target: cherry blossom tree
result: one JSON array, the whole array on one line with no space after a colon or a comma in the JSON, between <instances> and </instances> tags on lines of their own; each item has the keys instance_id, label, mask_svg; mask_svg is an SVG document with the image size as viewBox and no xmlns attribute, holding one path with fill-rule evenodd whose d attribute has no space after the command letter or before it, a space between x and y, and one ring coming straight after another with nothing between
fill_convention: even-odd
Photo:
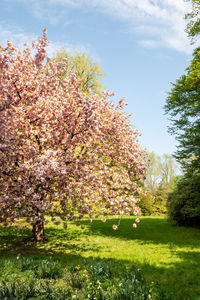
<instances>
[{"instance_id":1,"label":"cherry blossom tree","mask_svg":"<svg viewBox=\"0 0 200 300\"><path fill-rule=\"evenodd\" d=\"M100 217L104 220L109 215L140 214L136 204L138 197L142 192L139 182L144 177L146 155L139 147L137 139L139 134L137 130L133 130L127 115L123 111L125 103L123 98L116 107L109 98L114 93L104 92L102 96L85 94L80 90L81 80L76 78L76 73L71 73L65 78L61 80L61 75L66 64L65 60L57 62L46 57L46 49L48 42L46 36L46 30L43 30L43 37L38 38L38 43L33 43L31 51L26 45L22 53L8 41L6 47L0 46L0 189L0 223L6 224L14 222L19 218L25 218L32 226L33 237L35 241L41 241L45 239L44 229L45 215L47 211L56 225L62 223L66 229L69 221L79 222L83 217L89 220Z\"/></svg>"}]
</instances>

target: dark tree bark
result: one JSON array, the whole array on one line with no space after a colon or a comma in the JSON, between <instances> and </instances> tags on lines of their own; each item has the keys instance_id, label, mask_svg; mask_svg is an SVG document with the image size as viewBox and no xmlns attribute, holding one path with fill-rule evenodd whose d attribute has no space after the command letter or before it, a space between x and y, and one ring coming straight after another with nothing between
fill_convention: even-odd
<instances>
[{"instance_id":1,"label":"dark tree bark","mask_svg":"<svg viewBox=\"0 0 200 300\"><path fill-rule=\"evenodd\" d=\"M46 239L44 231L44 220L38 220L33 226L32 233L32 237L35 242L39 242L46 241Z\"/></svg>"}]
</instances>

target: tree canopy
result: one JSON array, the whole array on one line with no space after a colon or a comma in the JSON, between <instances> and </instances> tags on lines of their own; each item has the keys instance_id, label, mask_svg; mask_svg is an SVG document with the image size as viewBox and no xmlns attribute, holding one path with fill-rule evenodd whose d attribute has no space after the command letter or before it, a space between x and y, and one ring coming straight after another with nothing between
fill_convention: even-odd
<instances>
[{"instance_id":1,"label":"tree canopy","mask_svg":"<svg viewBox=\"0 0 200 300\"><path fill-rule=\"evenodd\" d=\"M160 156L152 152L147 154L149 159L147 165L147 169L144 182L144 186L146 191L147 191L146 195L142 196L138 205L141 209L143 215L159 215L167 213L167 199L170 192L172 192L176 178L180 172L174 158L170 155L164 154Z\"/></svg>"},{"instance_id":2,"label":"tree canopy","mask_svg":"<svg viewBox=\"0 0 200 300\"><path fill-rule=\"evenodd\" d=\"M190 65L187 69L187 74L180 77L173 86L171 91L168 96L165 107L165 112L171 116L171 125L169 128L170 132L175 135L179 143L177 150L175 154L176 159L180 162L185 169L193 171L199 172L200 168L200 49L197 49L194 53L193 58Z\"/></svg>"},{"instance_id":3,"label":"tree canopy","mask_svg":"<svg viewBox=\"0 0 200 300\"><path fill-rule=\"evenodd\" d=\"M144 177L146 153L139 148L137 138L139 134L137 130L133 130L127 115L122 111L125 103L122 98L116 107L108 97L114 95L108 92L99 96L95 94L87 94L82 91L81 85L82 79L78 79L75 72L69 72L65 78L60 78L66 68L66 60L58 61L46 58L46 48L48 43L45 29L43 35L38 40L38 44L33 44L35 55L26 46L22 54L10 41L5 48L0 45L0 188L0 222L6 224L13 222L18 218L23 217L33 226L33 236L36 241L44 240L44 229L45 215L47 211L56 225L63 221L63 226L67 228L67 222L74 220L78 225L81 218L87 217L89 221L100 216L104 219L110 214L133 214L137 216L140 212L136 205L138 196L143 193L139 181Z\"/></svg>"},{"instance_id":4,"label":"tree canopy","mask_svg":"<svg viewBox=\"0 0 200 300\"><path fill-rule=\"evenodd\" d=\"M198 173L191 176L191 173L186 173L184 176L180 177L175 186L174 190L170 194L167 202L168 212L169 217L172 222L178 225L187 226L191 226L200 227L200 174Z\"/></svg>"},{"instance_id":5,"label":"tree canopy","mask_svg":"<svg viewBox=\"0 0 200 300\"><path fill-rule=\"evenodd\" d=\"M187 25L186 29L186 33L187 31L189 37L190 37L192 42L194 42L196 37L199 36L200 32L200 0L185 0L192 3L192 11L188 13L185 15L185 19L190 20Z\"/></svg>"},{"instance_id":6,"label":"tree canopy","mask_svg":"<svg viewBox=\"0 0 200 300\"><path fill-rule=\"evenodd\" d=\"M152 152L148 154L149 160L148 167L145 178L145 188L153 194L155 193L159 186L163 186L167 185L172 186L175 178L178 174L177 170L178 168L174 158L170 155L166 154L161 155L163 156L156 155L156 154Z\"/></svg>"},{"instance_id":7,"label":"tree canopy","mask_svg":"<svg viewBox=\"0 0 200 300\"><path fill-rule=\"evenodd\" d=\"M168 205L169 219L179 225L200 226L200 207L199 203L200 195L199 185L200 171L200 48L197 48L194 52L192 61L187 69L187 73L179 78L173 86L171 92L169 93L165 107L165 112L171 116L171 125L169 129L171 133L175 135L179 143L175 155L176 159L183 165L184 175L177 182L174 191L169 196L167 205ZM191 36L195 36L199 33L198 22L196 23L191 23ZM200 2L198 1L193 1L193 9L196 9L196 17L199 14Z\"/></svg>"},{"instance_id":8,"label":"tree canopy","mask_svg":"<svg viewBox=\"0 0 200 300\"><path fill-rule=\"evenodd\" d=\"M56 61L60 61L66 58L67 59L64 70L63 70L62 74L62 78L64 78L68 75L70 71L76 72L76 77L79 79L84 79L80 82L80 86L83 92L90 94L92 93L101 95L105 87L101 84L100 80L104 75L99 64L95 62L94 61L86 52L81 52L75 51L73 55L68 54L65 49L62 49L56 53L55 59Z\"/></svg>"}]
</instances>

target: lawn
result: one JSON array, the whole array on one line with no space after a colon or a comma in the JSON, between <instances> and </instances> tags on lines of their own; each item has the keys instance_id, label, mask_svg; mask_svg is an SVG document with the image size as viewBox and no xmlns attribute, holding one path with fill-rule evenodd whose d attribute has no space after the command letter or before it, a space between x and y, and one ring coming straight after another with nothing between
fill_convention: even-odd
<instances>
[{"instance_id":1,"label":"lawn","mask_svg":"<svg viewBox=\"0 0 200 300\"><path fill-rule=\"evenodd\" d=\"M17 260L28 259L33 261L42 263L46 260L52 261L59 264L65 270L77 271L76 267L82 272L87 271L89 267L103 263L105 267L112 263L115 271L119 270L119 274L123 274L123 270L140 270L147 282L159 282L160 286L173 299L189 299L191 300L200 299L200 230L195 228L177 227L170 225L164 217L143 217L135 230L132 226L134 218L130 217L122 220L118 230L112 230L112 225L117 223L115 219L110 219L105 223L95 220L91 223L82 220L81 224L86 229L82 229L71 223L66 231L60 226L47 225L45 231L49 242L39 244L28 242L27 238L31 233L30 229L26 230L15 230L14 228L6 229L0 226L0 281L16 280L25 278L25 276L30 277L34 275L25 268L26 272L22 275L17 268ZM64 283L60 280L60 286ZM59 285L59 278L57 282Z\"/></svg>"}]
</instances>

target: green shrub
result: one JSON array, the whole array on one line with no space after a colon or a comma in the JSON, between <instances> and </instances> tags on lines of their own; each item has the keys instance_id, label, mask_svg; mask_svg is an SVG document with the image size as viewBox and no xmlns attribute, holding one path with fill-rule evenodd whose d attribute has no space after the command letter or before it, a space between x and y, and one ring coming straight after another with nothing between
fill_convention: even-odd
<instances>
[{"instance_id":1,"label":"green shrub","mask_svg":"<svg viewBox=\"0 0 200 300\"><path fill-rule=\"evenodd\" d=\"M148 195L141 197L139 203L138 201L138 206L140 209L143 216L149 216L153 214L153 198L151 194L148 194Z\"/></svg>"},{"instance_id":2,"label":"green shrub","mask_svg":"<svg viewBox=\"0 0 200 300\"><path fill-rule=\"evenodd\" d=\"M150 194L147 195L142 197L141 198L138 204L139 207L143 216L158 215L162 215L167 213L166 202L165 200L164 202L161 196L161 195L156 193L155 196L154 196Z\"/></svg>"},{"instance_id":3,"label":"green shrub","mask_svg":"<svg viewBox=\"0 0 200 300\"><path fill-rule=\"evenodd\" d=\"M177 183L175 187L173 192L169 195L167 204L168 210L168 215L170 220L174 223L178 225L189 226L195 226L200 227L200 174L187 174L181 178Z\"/></svg>"}]
</instances>

